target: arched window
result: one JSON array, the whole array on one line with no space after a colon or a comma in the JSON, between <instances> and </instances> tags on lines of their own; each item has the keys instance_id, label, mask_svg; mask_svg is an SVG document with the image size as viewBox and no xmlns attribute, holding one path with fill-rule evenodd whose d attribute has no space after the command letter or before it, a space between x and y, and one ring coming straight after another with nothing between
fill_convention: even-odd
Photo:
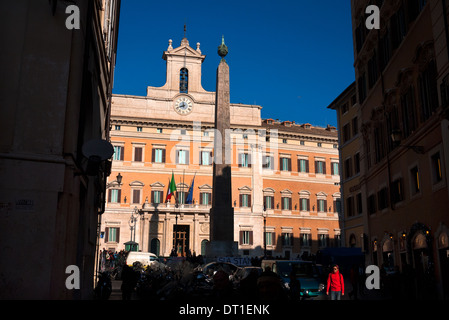
<instances>
[{"instance_id":1,"label":"arched window","mask_svg":"<svg viewBox=\"0 0 449 320\"><path fill-rule=\"evenodd\" d=\"M356 236L353 234L351 234L349 240L349 245L351 248L356 247Z\"/></svg>"},{"instance_id":2,"label":"arched window","mask_svg":"<svg viewBox=\"0 0 449 320\"><path fill-rule=\"evenodd\" d=\"M186 68L182 68L180 71L180 93L188 93L188 69Z\"/></svg>"},{"instance_id":3,"label":"arched window","mask_svg":"<svg viewBox=\"0 0 449 320\"><path fill-rule=\"evenodd\" d=\"M151 241L150 248L150 252L156 254L158 257L160 253L160 243L159 239L155 238L154 237Z\"/></svg>"},{"instance_id":4,"label":"arched window","mask_svg":"<svg viewBox=\"0 0 449 320\"><path fill-rule=\"evenodd\" d=\"M205 239L206 240L202 240L201 245L201 255L205 255L206 253L206 248L207 244L209 241Z\"/></svg>"}]
</instances>

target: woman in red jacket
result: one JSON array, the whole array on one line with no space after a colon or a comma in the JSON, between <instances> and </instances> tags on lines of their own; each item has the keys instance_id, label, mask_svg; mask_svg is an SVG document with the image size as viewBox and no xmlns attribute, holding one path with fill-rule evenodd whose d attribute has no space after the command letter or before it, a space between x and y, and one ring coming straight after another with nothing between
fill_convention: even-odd
<instances>
[{"instance_id":1,"label":"woman in red jacket","mask_svg":"<svg viewBox=\"0 0 449 320\"><path fill-rule=\"evenodd\" d=\"M333 268L332 272L330 273L329 274L327 282L327 289L326 294L329 295L329 290L330 292L330 296L331 300L340 300L342 295L344 295L344 280L342 275L339 271L338 265L334 265Z\"/></svg>"}]
</instances>

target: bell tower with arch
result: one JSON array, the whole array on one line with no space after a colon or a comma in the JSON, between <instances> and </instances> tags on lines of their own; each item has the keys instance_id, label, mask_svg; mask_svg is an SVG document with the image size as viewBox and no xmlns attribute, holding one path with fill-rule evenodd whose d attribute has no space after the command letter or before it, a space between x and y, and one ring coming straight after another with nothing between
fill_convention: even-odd
<instances>
[{"instance_id":1,"label":"bell tower with arch","mask_svg":"<svg viewBox=\"0 0 449 320\"><path fill-rule=\"evenodd\" d=\"M201 84L202 64L206 56L201 53L200 47L200 43L196 43L196 49L190 47L188 39L184 36L179 47L173 48L173 40L169 40L167 50L163 52L162 58L166 61L166 82L164 86L159 88L149 87L147 91L148 96L152 95L151 92L157 90L166 90L171 93L172 96L179 93L189 94L202 93L206 93Z\"/></svg>"}]
</instances>

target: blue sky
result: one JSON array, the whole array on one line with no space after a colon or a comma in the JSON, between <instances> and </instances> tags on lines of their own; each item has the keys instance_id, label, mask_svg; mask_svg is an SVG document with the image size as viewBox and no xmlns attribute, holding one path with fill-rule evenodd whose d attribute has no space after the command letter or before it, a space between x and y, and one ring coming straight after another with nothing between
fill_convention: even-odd
<instances>
[{"instance_id":1,"label":"blue sky","mask_svg":"<svg viewBox=\"0 0 449 320\"><path fill-rule=\"evenodd\" d=\"M350 0L328 0L316 1L294 0L254 0L226 1L174 0L168 1L122 0L114 93L145 96L147 86L164 86L166 78L165 65L162 54L167 48L169 39L173 39L173 47L178 47L183 37L185 23L187 27L187 36L191 47L196 48L196 43L201 42L201 51L206 57L202 67L202 87L208 91L215 91L216 71L220 58L216 53L223 34L230 53L225 57L230 67L231 103L257 104L262 106L262 118L269 118L294 121L298 123L310 123L318 126L337 125L336 112L326 108L354 80Z\"/></svg>"}]
</instances>

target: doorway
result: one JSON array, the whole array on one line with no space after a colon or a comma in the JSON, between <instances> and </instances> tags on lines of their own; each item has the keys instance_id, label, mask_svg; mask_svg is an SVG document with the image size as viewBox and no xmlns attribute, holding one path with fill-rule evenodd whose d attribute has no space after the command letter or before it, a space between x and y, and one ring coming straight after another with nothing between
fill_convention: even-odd
<instances>
[{"instance_id":1,"label":"doorway","mask_svg":"<svg viewBox=\"0 0 449 320\"><path fill-rule=\"evenodd\" d=\"M439 255L441 272L443 291L444 299L448 299L449 297L449 248L442 248L444 249L439 249Z\"/></svg>"},{"instance_id":2,"label":"doorway","mask_svg":"<svg viewBox=\"0 0 449 320\"><path fill-rule=\"evenodd\" d=\"M175 250L176 256L181 257L185 257L190 250L189 248L190 226L186 225L176 225L174 226L173 237L173 247Z\"/></svg>"},{"instance_id":3,"label":"doorway","mask_svg":"<svg viewBox=\"0 0 449 320\"><path fill-rule=\"evenodd\" d=\"M439 263L441 279L443 295L443 297L445 300L449 299L449 236L446 230L439 235L438 240L438 247Z\"/></svg>"}]
</instances>

